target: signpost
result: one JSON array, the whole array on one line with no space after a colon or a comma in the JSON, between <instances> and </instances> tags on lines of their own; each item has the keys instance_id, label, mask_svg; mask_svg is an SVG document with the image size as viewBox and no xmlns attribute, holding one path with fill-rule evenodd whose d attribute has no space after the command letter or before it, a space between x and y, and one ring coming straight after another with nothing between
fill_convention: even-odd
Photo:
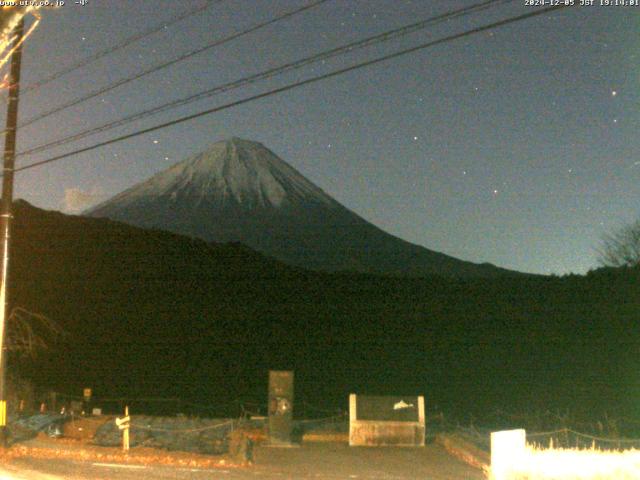
<instances>
[{"instance_id":1,"label":"signpost","mask_svg":"<svg viewBox=\"0 0 640 480\"><path fill-rule=\"evenodd\" d=\"M123 450L125 453L129 451L129 439L130 421L129 410L128 406L125 406L125 416L121 418L116 418L115 422L119 429L123 432L122 437L122 442Z\"/></svg>"},{"instance_id":2,"label":"signpost","mask_svg":"<svg viewBox=\"0 0 640 480\"><path fill-rule=\"evenodd\" d=\"M92 389L90 388L84 388L83 391L82 413L84 415L89 415L91 411L91 404L90 404L92 396Z\"/></svg>"}]
</instances>

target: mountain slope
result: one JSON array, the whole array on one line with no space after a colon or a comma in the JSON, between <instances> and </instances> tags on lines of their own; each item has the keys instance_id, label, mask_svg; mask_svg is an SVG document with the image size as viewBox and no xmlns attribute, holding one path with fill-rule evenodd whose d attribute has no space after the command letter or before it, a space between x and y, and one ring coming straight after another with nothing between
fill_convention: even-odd
<instances>
[{"instance_id":1,"label":"mountain slope","mask_svg":"<svg viewBox=\"0 0 640 480\"><path fill-rule=\"evenodd\" d=\"M348 271L419 276L434 274L453 277L493 276L509 272L490 265L467 262L412 244L383 231L340 204L261 144L234 138L213 145L209 150L177 164L86 212L88 216L109 218L145 228L157 228L216 242L240 242L289 264L322 271Z\"/></svg>"}]
</instances>

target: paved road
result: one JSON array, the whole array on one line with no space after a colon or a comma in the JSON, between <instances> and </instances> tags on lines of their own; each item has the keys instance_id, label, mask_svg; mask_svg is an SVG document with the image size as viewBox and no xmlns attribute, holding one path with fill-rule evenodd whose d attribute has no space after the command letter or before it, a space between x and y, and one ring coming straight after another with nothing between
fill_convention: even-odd
<instances>
[{"instance_id":1,"label":"paved road","mask_svg":"<svg viewBox=\"0 0 640 480\"><path fill-rule=\"evenodd\" d=\"M311 444L296 448L257 448L255 454L256 465L245 468L234 468L209 470L160 466L142 467L102 463L65 460L37 459L25 457L14 459L5 466L7 478L0 470L0 480L10 479L31 480L136 480L140 479L177 480L209 480L220 479L237 480L260 479L273 480L294 479L335 480L346 479L369 480L480 480L485 478L483 473L453 458L437 445L429 445L423 448L350 448L345 444Z\"/></svg>"}]
</instances>

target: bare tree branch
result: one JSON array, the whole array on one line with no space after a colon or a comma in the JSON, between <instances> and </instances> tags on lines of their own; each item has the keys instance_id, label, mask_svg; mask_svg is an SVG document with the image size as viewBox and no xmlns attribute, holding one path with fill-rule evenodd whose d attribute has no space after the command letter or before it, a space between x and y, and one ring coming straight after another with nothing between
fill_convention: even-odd
<instances>
[{"instance_id":1,"label":"bare tree branch","mask_svg":"<svg viewBox=\"0 0 640 480\"><path fill-rule=\"evenodd\" d=\"M614 267L635 267L640 265L640 220L632 224L623 227L615 233L607 235L603 238L602 246L598 249L599 261L603 266Z\"/></svg>"},{"instance_id":2,"label":"bare tree branch","mask_svg":"<svg viewBox=\"0 0 640 480\"><path fill-rule=\"evenodd\" d=\"M32 312L22 307L15 307L11 312L8 322L6 349L10 351L22 356L36 357L38 353L49 349L51 341L57 337L64 335L64 331L59 324L44 315Z\"/></svg>"}]
</instances>

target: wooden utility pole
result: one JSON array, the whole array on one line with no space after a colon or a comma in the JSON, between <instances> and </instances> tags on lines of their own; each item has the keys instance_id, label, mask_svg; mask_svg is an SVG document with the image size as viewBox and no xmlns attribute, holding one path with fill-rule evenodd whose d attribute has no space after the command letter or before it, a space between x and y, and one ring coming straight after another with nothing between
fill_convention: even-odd
<instances>
[{"instance_id":1,"label":"wooden utility pole","mask_svg":"<svg viewBox=\"0 0 640 480\"><path fill-rule=\"evenodd\" d=\"M24 18L22 18L14 30L14 41L17 46L12 54L9 81L7 117L6 122L2 193L0 208L0 247L2 254L0 268L0 438L2 446L6 447L8 438L7 425L6 358L7 349L6 344L6 335L8 316L8 277L10 230L12 214L13 188L16 146L19 89L21 64L22 42L24 31Z\"/></svg>"}]
</instances>

